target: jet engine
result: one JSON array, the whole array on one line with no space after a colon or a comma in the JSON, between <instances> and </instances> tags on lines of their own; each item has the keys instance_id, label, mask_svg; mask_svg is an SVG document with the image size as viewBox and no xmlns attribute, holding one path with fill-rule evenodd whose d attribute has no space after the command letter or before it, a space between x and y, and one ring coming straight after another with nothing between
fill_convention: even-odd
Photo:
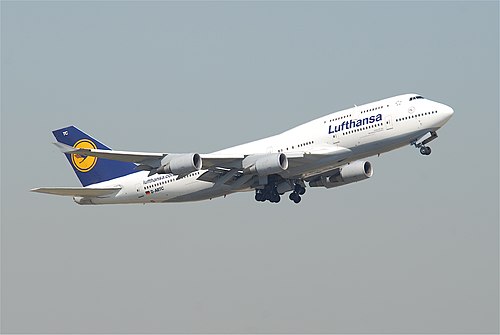
<instances>
[{"instance_id":1,"label":"jet engine","mask_svg":"<svg viewBox=\"0 0 500 335\"><path fill-rule=\"evenodd\" d=\"M268 153L270 154L256 155L251 155L245 158L242 163L243 167L246 172L256 174L260 176L263 176L280 173L284 171L288 168L288 159L284 153Z\"/></svg>"},{"instance_id":2,"label":"jet engine","mask_svg":"<svg viewBox=\"0 0 500 335\"><path fill-rule=\"evenodd\" d=\"M335 174L330 175L326 174L317 179L310 181L309 184L312 187L322 187L331 188L355 182L363 180L369 178L373 175L373 170L370 162L366 161L355 161L343 166L338 169Z\"/></svg>"},{"instance_id":3,"label":"jet engine","mask_svg":"<svg viewBox=\"0 0 500 335\"><path fill-rule=\"evenodd\" d=\"M183 175L200 170L202 166L202 159L198 153L193 153L189 154L170 154L163 158L161 164L162 164L156 171L156 173L161 174L167 174L171 173L175 175Z\"/></svg>"}]
</instances>

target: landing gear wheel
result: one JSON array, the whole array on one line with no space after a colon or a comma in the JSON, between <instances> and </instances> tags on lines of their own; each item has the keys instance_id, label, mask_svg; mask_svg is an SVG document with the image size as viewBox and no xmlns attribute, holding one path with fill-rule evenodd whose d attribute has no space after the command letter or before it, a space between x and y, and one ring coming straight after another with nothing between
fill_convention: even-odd
<instances>
[{"instance_id":1,"label":"landing gear wheel","mask_svg":"<svg viewBox=\"0 0 500 335\"><path fill-rule=\"evenodd\" d=\"M422 146L421 148L420 146L420 153L423 155L430 155L431 153L431 148L426 146Z\"/></svg>"},{"instance_id":2,"label":"landing gear wheel","mask_svg":"<svg viewBox=\"0 0 500 335\"><path fill-rule=\"evenodd\" d=\"M301 198L299 194L295 192L293 192L289 195L289 199L295 203L299 203L301 200Z\"/></svg>"},{"instance_id":3,"label":"landing gear wheel","mask_svg":"<svg viewBox=\"0 0 500 335\"><path fill-rule=\"evenodd\" d=\"M294 191L299 195L303 195L306 191L306 189L302 186L299 184L295 184Z\"/></svg>"},{"instance_id":4,"label":"landing gear wheel","mask_svg":"<svg viewBox=\"0 0 500 335\"><path fill-rule=\"evenodd\" d=\"M271 201L269 202L275 203L279 203L281 199L282 198L278 195L280 194L273 194L269 200Z\"/></svg>"},{"instance_id":5,"label":"landing gear wheel","mask_svg":"<svg viewBox=\"0 0 500 335\"><path fill-rule=\"evenodd\" d=\"M264 194L260 192L256 192L255 196L255 200L261 202L265 201L266 200Z\"/></svg>"}]
</instances>

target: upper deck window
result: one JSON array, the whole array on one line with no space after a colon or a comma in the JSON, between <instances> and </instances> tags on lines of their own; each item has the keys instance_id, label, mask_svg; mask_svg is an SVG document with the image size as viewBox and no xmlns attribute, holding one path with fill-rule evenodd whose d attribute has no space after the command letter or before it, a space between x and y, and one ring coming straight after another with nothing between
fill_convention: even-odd
<instances>
[{"instance_id":1,"label":"upper deck window","mask_svg":"<svg viewBox=\"0 0 500 335\"><path fill-rule=\"evenodd\" d=\"M424 97L422 96L414 96L416 97L412 97L408 100L411 101L417 99L424 99Z\"/></svg>"}]
</instances>

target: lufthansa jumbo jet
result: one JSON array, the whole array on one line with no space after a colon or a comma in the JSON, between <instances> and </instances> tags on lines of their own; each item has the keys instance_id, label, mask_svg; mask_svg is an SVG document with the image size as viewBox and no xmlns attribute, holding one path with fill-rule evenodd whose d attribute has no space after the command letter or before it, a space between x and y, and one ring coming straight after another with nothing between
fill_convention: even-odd
<instances>
[{"instance_id":1,"label":"lufthansa jumbo jet","mask_svg":"<svg viewBox=\"0 0 500 335\"><path fill-rule=\"evenodd\" d=\"M48 187L31 189L36 192L67 196L72 196L75 202L82 205L93 204L155 203L199 201L228 195L235 192L254 191L256 201L277 203L286 192L290 200L298 204L306 190L306 186L331 188L367 179L373 175L372 165L366 158L409 145L416 147L423 156L432 153L428 143L437 138L437 131L450 119L454 112L451 107L425 98L416 94L405 94L346 109L308 122L277 135L207 154L191 153L159 153L115 151L73 126L67 127L53 131L58 146L63 152L73 168L83 187Z\"/></svg>"}]
</instances>

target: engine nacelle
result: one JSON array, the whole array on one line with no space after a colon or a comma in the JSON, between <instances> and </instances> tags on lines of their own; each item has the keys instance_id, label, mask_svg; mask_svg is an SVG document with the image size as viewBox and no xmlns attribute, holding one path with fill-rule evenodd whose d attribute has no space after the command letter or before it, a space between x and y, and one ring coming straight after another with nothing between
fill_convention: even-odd
<instances>
[{"instance_id":1,"label":"engine nacelle","mask_svg":"<svg viewBox=\"0 0 500 335\"><path fill-rule=\"evenodd\" d=\"M256 174L260 176L263 176L280 173L284 171L288 168L288 159L284 153L269 153L271 154L255 155L251 155L245 158L242 163L243 167L246 172Z\"/></svg>"},{"instance_id":2,"label":"engine nacelle","mask_svg":"<svg viewBox=\"0 0 500 335\"><path fill-rule=\"evenodd\" d=\"M359 181L370 178L373 174L373 170L370 162L366 161L355 161L341 167L338 173L333 175L327 176L323 176L319 179L309 182L310 187L323 187L330 188L339 186Z\"/></svg>"},{"instance_id":3,"label":"engine nacelle","mask_svg":"<svg viewBox=\"0 0 500 335\"><path fill-rule=\"evenodd\" d=\"M194 153L190 154L169 154L162 160L161 165L156 171L159 174L166 174L183 175L200 170L202 166L202 159L198 153Z\"/></svg>"}]
</instances>

